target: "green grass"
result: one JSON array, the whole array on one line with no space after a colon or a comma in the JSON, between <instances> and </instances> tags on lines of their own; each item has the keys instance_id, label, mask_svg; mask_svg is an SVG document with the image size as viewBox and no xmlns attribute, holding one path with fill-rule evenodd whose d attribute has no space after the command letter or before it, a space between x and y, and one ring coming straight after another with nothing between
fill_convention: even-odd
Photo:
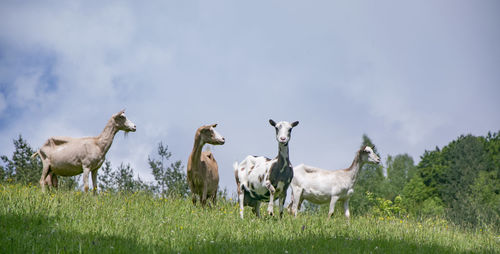
<instances>
[{"instance_id":1,"label":"green grass","mask_svg":"<svg viewBox=\"0 0 500 254\"><path fill-rule=\"evenodd\" d=\"M38 187L4 184L0 186L0 253L186 253L381 253L500 253L500 236L493 232L481 229L467 231L448 225L445 221L435 220L418 222L411 219L398 219L363 217L354 217L348 222L340 214L331 220L326 220L326 214L314 215L302 214L297 219L287 215L282 219L267 217L258 220L247 208L244 221L239 218L236 203L232 201L222 201L213 209L203 209L195 206L187 199L161 199L142 194L116 194L102 193L96 196L74 191L53 191L42 194Z\"/></svg>"}]
</instances>

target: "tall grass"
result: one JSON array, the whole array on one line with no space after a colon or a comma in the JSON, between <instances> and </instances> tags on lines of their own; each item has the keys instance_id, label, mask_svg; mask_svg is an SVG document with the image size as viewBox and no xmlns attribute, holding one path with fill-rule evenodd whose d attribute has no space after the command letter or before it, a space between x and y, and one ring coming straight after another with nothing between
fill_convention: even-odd
<instances>
[{"instance_id":1,"label":"tall grass","mask_svg":"<svg viewBox=\"0 0 500 254\"><path fill-rule=\"evenodd\" d=\"M326 214L300 214L297 219L287 215L282 219L266 217L259 219L249 212L245 214L245 219L241 220L238 215L238 207L233 200L221 200L216 208L208 209L193 206L190 200L177 198L168 199L156 198L143 193L123 194L102 193L95 195L72 191L53 191L42 194L39 187L4 184L0 186L0 253L184 253L188 252L219 253L436 253L498 253L500 249L500 236L487 229L481 229L469 232L449 225L443 220L414 221L410 218L400 219L377 217L354 217L348 222L340 215L331 220L326 220Z\"/></svg>"}]
</instances>

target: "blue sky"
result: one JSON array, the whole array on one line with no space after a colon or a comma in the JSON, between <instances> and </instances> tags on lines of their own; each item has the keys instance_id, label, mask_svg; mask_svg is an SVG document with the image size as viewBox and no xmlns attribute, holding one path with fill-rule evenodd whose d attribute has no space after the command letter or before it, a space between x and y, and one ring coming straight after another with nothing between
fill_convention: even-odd
<instances>
[{"instance_id":1,"label":"blue sky","mask_svg":"<svg viewBox=\"0 0 500 254\"><path fill-rule=\"evenodd\" d=\"M221 186L235 191L231 164L250 154L272 157L277 154L277 143L267 119L301 121L293 133L290 145L290 161L296 165L303 163L330 169L344 168L350 164L363 134L367 134L377 146L384 160L389 155L408 153L417 161L423 152L445 144L462 134L482 135L500 129L500 28L500 3L496 1L344 1L258 1L246 2L222 1L71 1L35 1L31 2L1 1L0 7L0 154L10 155L13 150L12 140L21 133L33 147L39 147L50 136L94 136L100 132L111 115L124 108L139 130L125 138L118 134L107 156L114 166L129 162L142 179L151 180L146 158L155 154L158 141L168 144L174 158L186 162L192 148L195 129L203 124L218 123L217 129L227 140L225 145L211 148L219 164Z\"/></svg>"}]
</instances>

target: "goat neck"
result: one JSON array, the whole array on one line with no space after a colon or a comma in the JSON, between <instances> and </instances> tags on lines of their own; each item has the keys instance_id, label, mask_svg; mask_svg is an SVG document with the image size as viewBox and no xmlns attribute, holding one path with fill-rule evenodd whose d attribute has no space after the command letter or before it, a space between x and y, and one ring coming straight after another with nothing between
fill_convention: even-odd
<instances>
[{"instance_id":1,"label":"goat neck","mask_svg":"<svg viewBox=\"0 0 500 254\"><path fill-rule=\"evenodd\" d=\"M355 157L351 165L346 171L350 173L353 180L355 180L358 174L358 173L364 164L361 157L361 150L357 152Z\"/></svg>"},{"instance_id":2,"label":"goat neck","mask_svg":"<svg viewBox=\"0 0 500 254\"><path fill-rule=\"evenodd\" d=\"M198 131L195 136L193 148L191 155L189 159L189 162L191 162L191 165L198 165L201 159L201 155L203 147L205 143L203 141L199 132L200 131Z\"/></svg>"},{"instance_id":3,"label":"goat neck","mask_svg":"<svg viewBox=\"0 0 500 254\"><path fill-rule=\"evenodd\" d=\"M279 143L279 150L278 157L278 161L282 160L284 163L284 164L288 165L289 163L289 151L288 144Z\"/></svg>"},{"instance_id":4,"label":"goat neck","mask_svg":"<svg viewBox=\"0 0 500 254\"><path fill-rule=\"evenodd\" d=\"M106 125L104 129L97 138L97 144L104 153L105 155L111 146L114 138L114 137L119 130L114 124L113 119L110 119Z\"/></svg>"}]
</instances>

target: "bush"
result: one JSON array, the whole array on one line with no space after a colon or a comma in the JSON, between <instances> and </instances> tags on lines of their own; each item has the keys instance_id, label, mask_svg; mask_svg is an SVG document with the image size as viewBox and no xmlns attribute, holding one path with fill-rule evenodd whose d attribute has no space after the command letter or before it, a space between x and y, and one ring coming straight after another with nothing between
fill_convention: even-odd
<instances>
[{"instance_id":1,"label":"bush","mask_svg":"<svg viewBox=\"0 0 500 254\"><path fill-rule=\"evenodd\" d=\"M402 199L400 195L396 196L394 202L383 198L377 197L371 192L366 192L367 199L371 202L372 206L370 212L373 216L380 217L400 217L406 214L406 210L402 206Z\"/></svg>"}]
</instances>

